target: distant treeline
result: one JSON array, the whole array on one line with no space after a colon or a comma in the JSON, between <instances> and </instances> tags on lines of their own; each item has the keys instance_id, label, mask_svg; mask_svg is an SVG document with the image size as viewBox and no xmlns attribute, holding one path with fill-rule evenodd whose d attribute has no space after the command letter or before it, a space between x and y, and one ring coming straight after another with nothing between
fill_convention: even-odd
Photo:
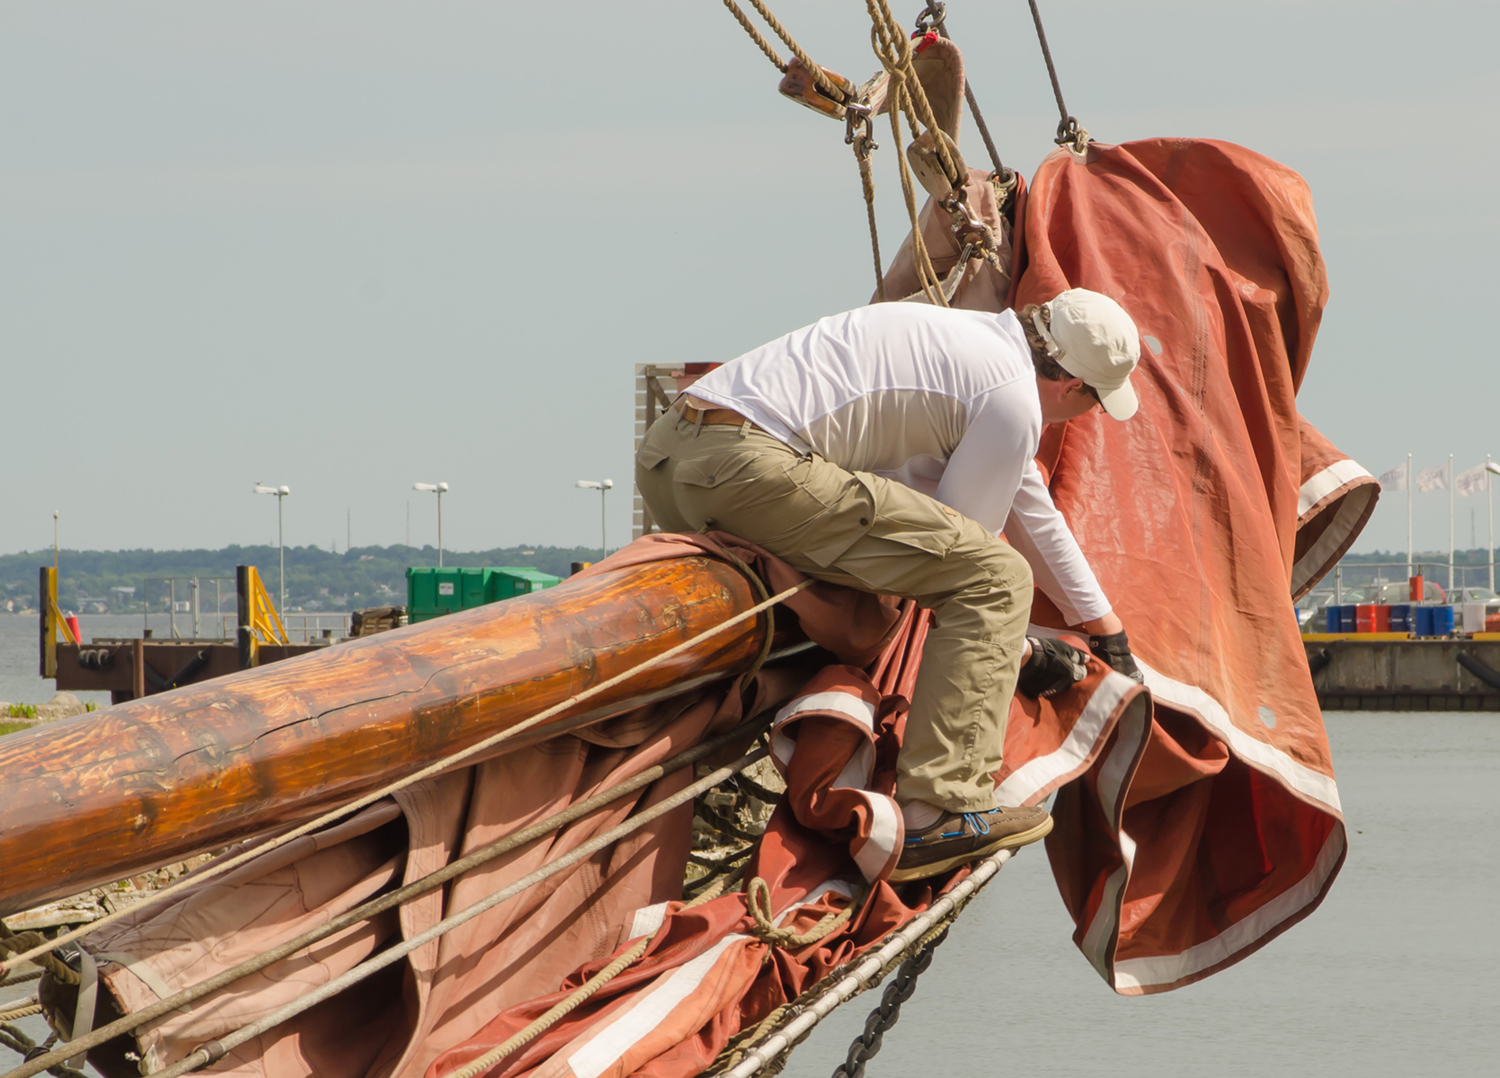
<instances>
[{"instance_id":1,"label":"distant treeline","mask_svg":"<svg viewBox=\"0 0 1500 1078\"><path fill-rule=\"evenodd\" d=\"M166 584L146 583L147 578L198 576L204 608L212 609L214 588L205 578L224 577L225 610L232 610L236 565L256 565L273 597L278 589L278 549L274 546L232 546L219 550L61 551L59 559L59 600L64 609L82 612L139 612L146 598L155 610L165 610ZM406 602L405 570L410 566L436 566L436 547L361 547L337 554L313 546L285 548L287 607L309 610L346 610ZM443 551L445 566L525 566L566 578L572 562L600 560L599 548L515 547L476 552ZM40 567L53 564L51 549L0 556L0 612L35 608ZM179 602L188 598L184 583L179 582L176 593Z\"/></svg>"}]
</instances>

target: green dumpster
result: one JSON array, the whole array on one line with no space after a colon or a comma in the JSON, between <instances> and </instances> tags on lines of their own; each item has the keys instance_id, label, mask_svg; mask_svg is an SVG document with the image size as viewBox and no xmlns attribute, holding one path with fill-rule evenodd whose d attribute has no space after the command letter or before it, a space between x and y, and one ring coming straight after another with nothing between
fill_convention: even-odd
<instances>
[{"instance_id":1,"label":"green dumpster","mask_svg":"<svg viewBox=\"0 0 1500 1078\"><path fill-rule=\"evenodd\" d=\"M411 567L406 570L408 623L427 620L460 610L468 609L550 588L561 582L560 578L534 569L522 567Z\"/></svg>"}]
</instances>

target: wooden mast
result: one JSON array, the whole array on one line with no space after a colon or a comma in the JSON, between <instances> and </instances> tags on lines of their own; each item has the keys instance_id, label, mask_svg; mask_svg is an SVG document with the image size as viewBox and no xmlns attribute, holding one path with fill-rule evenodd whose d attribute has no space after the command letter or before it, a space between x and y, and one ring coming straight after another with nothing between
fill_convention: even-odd
<instances>
[{"instance_id":1,"label":"wooden mast","mask_svg":"<svg viewBox=\"0 0 1500 1078\"><path fill-rule=\"evenodd\" d=\"M70 894L260 832L307 819L511 726L753 607L759 598L742 572L721 560L690 556L578 579L557 588L338 645L327 650L123 704L0 740L0 915ZM688 687L748 669L764 645L768 622L762 613L497 748L502 752L616 714L669 687Z\"/></svg>"}]
</instances>

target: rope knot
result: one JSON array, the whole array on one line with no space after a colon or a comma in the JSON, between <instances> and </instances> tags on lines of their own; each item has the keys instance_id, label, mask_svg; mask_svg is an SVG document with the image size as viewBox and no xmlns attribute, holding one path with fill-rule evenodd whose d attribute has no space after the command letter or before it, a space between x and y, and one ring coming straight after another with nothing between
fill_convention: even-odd
<instances>
[{"instance_id":1,"label":"rope knot","mask_svg":"<svg viewBox=\"0 0 1500 1078\"><path fill-rule=\"evenodd\" d=\"M778 946L788 950L795 950L823 939L849 921L858 905L853 899L841 910L831 911L804 933L799 934L794 929L777 927L772 917L769 887L764 879L758 876L751 879L747 888L746 907L755 922L749 932L772 946Z\"/></svg>"}]
</instances>

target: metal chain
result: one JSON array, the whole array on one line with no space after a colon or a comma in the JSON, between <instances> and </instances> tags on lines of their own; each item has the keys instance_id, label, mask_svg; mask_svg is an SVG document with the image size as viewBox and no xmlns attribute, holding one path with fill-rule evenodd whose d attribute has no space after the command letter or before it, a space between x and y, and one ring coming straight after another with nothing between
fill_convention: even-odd
<instances>
[{"instance_id":1,"label":"metal chain","mask_svg":"<svg viewBox=\"0 0 1500 1078\"><path fill-rule=\"evenodd\" d=\"M1028 0L1060 116L1055 141L1057 145L1071 145L1075 151L1081 153L1088 142L1088 133L1067 110L1036 0Z\"/></svg>"},{"instance_id":2,"label":"metal chain","mask_svg":"<svg viewBox=\"0 0 1500 1078\"><path fill-rule=\"evenodd\" d=\"M920 951L901 966L896 979L887 985L879 1004L866 1019L863 1033L852 1041L845 1061L834 1070L832 1078L864 1078L866 1064L882 1049L883 1035L898 1023L901 1007L915 992L917 978L931 965L934 949L946 939L948 932L947 928L931 939Z\"/></svg>"}]
</instances>

